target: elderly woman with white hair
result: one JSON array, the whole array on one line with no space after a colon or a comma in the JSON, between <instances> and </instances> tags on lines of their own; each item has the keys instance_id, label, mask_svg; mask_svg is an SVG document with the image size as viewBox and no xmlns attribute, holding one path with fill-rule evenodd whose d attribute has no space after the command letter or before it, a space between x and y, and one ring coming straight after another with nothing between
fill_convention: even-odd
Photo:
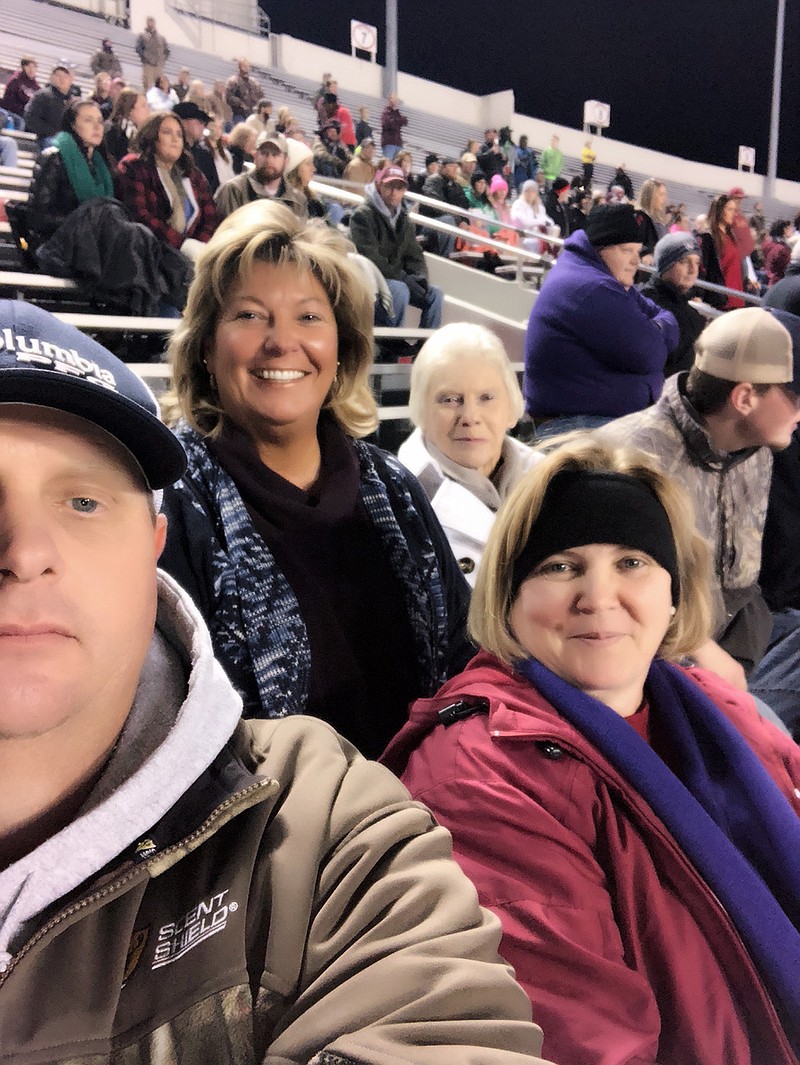
<instances>
[{"instance_id":1,"label":"elderly woman with white hair","mask_svg":"<svg viewBox=\"0 0 800 1065\"><path fill-rule=\"evenodd\" d=\"M398 458L419 480L440 522L461 569L472 585L497 509L538 456L535 451L508 435L523 413L523 400L518 382L500 339L486 328L468 323L452 323L443 327L423 345L412 367L409 402L411 418L417 428L399 449Z\"/></svg>"}]
</instances>

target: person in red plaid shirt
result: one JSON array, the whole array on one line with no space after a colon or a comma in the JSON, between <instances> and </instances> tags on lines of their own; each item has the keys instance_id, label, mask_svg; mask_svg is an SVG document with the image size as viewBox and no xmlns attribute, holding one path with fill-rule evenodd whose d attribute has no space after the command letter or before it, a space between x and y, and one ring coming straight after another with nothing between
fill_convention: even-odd
<instances>
[{"instance_id":1,"label":"person in red plaid shirt","mask_svg":"<svg viewBox=\"0 0 800 1065\"><path fill-rule=\"evenodd\" d=\"M115 193L128 208L136 220L145 224L162 240L193 259L215 230L219 221L207 180L195 165L187 148L180 121L171 112L152 114L141 126L138 138L139 155L128 154L119 164L115 177Z\"/></svg>"}]
</instances>

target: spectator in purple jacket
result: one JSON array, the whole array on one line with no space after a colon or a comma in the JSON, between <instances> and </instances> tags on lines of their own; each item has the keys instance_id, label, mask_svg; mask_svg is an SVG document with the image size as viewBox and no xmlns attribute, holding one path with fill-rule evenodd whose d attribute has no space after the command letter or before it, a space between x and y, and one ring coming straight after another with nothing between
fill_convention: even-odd
<instances>
[{"instance_id":1,"label":"spectator in purple jacket","mask_svg":"<svg viewBox=\"0 0 800 1065\"><path fill-rule=\"evenodd\" d=\"M15 129L25 129L23 117L25 108L34 95L42 89L36 78L37 61L32 56L23 56L20 61L20 69L13 73L7 80L4 95L0 104L0 108L13 123Z\"/></svg>"},{"instance_id":2,"label":"spectator in purple jacket","mask_svg":"<svg viewBox=\"0 0 800 1065\"><path fill-rule=\"evenodd\" d=\"M524 385L526 408L534 421L538 437L577 428L594 426L646 407L658 399L664 384L663 369L667 356L679 342L679 328L674 316L643 296L632 286L640 259L641 243L638 218L630 205L600 205L590 213L585 228L570 236L534 305L527 328Z\"/></svg>"},{"instance_id":3,"label":"spectator in purple jacket","mask_svg":"<svg viewBox=\"0 0 800 1065\"><path fill-rule=\"evenodd\" d=\"M392 161L403 146L402 128L408 124L408 118L398 110L398 98L396 93L390 93L387 99L387 104L381 115L381 143L383 154Z\"/></svg>"}]
</instances>

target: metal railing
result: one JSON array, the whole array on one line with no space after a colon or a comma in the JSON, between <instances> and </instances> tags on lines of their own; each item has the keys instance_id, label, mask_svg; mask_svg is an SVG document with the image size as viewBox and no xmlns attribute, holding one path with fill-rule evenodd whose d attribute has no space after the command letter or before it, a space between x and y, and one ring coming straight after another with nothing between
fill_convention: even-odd
<instances>
[{"instance_id":1,"label":"metal railing","mask_svg":"<svg viewBox=\"0 0 800 1065\"><path fill-rule=\"evenodd\" d=\"M551 258L526 249L495 240L488 236L474 234L452 225L411 211L408 215L409 220L414 224L455 236L464 242L484 248L488 247L498 252L502 257L518 264L517 279L523 280L524 264L528 262L549 267L553 263ZM330 184L327 179L322 180L314 179L310 185L311 190L318 194L331 197L355 206L364 202L363 194L354 193L338 184ZM480 217L464 212L465 216L477 221ZM498 222L486 219L489 225L497 226ZM441 201L427 201L441 206ZM550 237L542 237L545 241L550 242Z\"/></svg>"},{"instance_id":2,"label":"metal railing","mask_svg":"<svg viewBox=\"0 0 800 1065\"><path fill-rule=\"evenodd\" d=\"M512 223L491 218L473 209L465 209L415 192L407 191L404 195L404 199L434 209L441 214L449 214L455 217L462 217L470 222L490 229L501 229L518 233L522 237L535 238L559 247L564 244L564 239L558 236L551 236L538 230L530 230ZM341 179L316 177L315 181L345 189L363 189L362 184ZM430 217L425 215L426 224Z\"/></svg>"},{"instance_id":3,"label":"metal railing","mask_svg":"<svg viewBox=\"0 0 800 1065\"><path fill-rule=\"evenodd\" d=\"M469 234L462 229L415 212L409 212L408 217L415 224L451 234L466 242L494 248L506 258L516 260L520 267L526 261L536 262L548 268L554 264L551 257L520 248L486 237ZM546 243L562 247L566 238L554 237L503 223L488 218L416 193L406 192L404 199L435 207L443 213L461 216L484 226L514 230L522 235L538 238ZM345 182L334 179L316 177L311 184L313 191L339 199L354 205L364 202L364 193L354 193L344 186L353 186L357 183ZM749 304L760 306L763 301L761 296L733 289L703 280L697 280L695 288L740 299ZM651 274L655 273L655 268L649 264L641 264L639 270ZM519 269L517 279L522 279Z\"/></svg>"},{"instance_id":4,"label":"metal railing","mask_svg":"<svg viewBox=\"0 0 800 1065\"><path fill-rule=\"evenodd\" d=\"M216 0L166 0L168 6L179 12L196 18L242 30L249 33L265 37L270 37L271 26L269 17L258 7L257 0L225 0L224 4Z\"/></svg>"}]
</instances>

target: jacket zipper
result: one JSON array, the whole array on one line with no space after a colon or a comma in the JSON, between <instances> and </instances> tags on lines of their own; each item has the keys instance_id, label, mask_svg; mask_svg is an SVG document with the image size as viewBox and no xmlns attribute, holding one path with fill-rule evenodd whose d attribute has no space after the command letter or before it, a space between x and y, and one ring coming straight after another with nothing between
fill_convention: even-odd
<instances>
[{"instance_id":1,"label":"jacket zipper","mask_svg":"<svg viewBox=\"0 0 800 1065\"><path fill-rule=\"evenodd\" d=\"M774 1005L760 978L757 970L743 941L725 908L715 893L700 876L669 833L664 833L659 825L651 824L661 840L690 874L718 910L740 948L743 962L754 978L755 985L761 989L763 998L773 1030L791 1062L798 1061L780 1022ZM553 734L521 733L502 732L493 729L491 735L505 740L546 741L552 743L593 769L599 777L622 793L633 808L646 817L647 812L631 801L631 790L624 780L615 779L606 769L581 750Z\"/></svg>"},{"instance_id":2,"label":"jacket zipper","mask_svg":"<svg viewBox=\"0 0 800 1065\"><path fill-rule=\"evenodd\" d=\"M0 973L0 986L1 988L15 968L34 947L57 926L75 914L89 907L115 893L148 870L151 862L162 859L178 850L196 842L206 834L220 816L233 805L238 804L262 788L274 782L269 778L265 778L234 794L217 806L199 827L181 840L154 855L149 861L126 871L115 880L58 912L37 931L11 959Z\"/></svg>"}]
</instances>

